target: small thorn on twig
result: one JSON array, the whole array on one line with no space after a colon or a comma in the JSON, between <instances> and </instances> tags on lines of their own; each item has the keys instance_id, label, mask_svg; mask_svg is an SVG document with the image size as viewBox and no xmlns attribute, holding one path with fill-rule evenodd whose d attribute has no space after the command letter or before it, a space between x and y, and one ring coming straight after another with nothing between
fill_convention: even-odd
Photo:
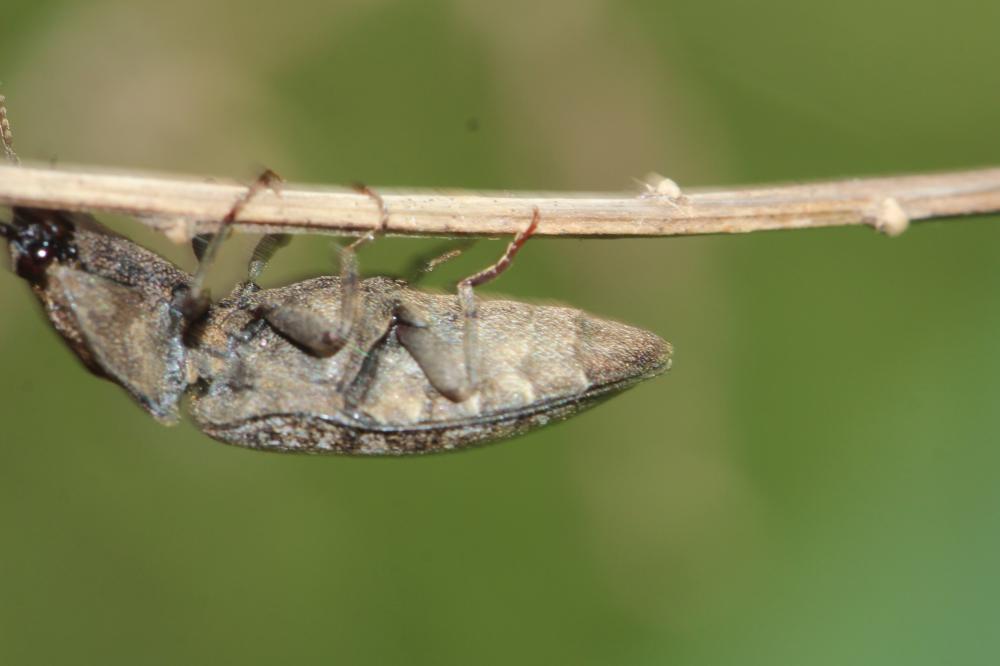
<instances>
[{"instance_id":1,"label":"small thorn on twig","mask_svg":"<svg viewBox=\"0 0 1000 666\"><path fill-rule=\"evenodd\" d=\"M870 215L866 217L866 221L876 230L890 237L900 236L909 227L910 219L897 200L891 196L880 201Z\"/></svg>"}]
</instances>

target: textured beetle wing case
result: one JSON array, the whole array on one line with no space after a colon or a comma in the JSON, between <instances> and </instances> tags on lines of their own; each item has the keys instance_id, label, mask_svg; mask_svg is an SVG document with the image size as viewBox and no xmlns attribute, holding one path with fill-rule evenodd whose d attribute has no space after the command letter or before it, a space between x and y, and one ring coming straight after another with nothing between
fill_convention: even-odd
<instances>
[{"instance_id":1,"label":"textured beetle wing case","mask_svg":"<svg viewBox=\"0 0 1000 666\"><path fill-rule=\"evenodd\" d=\"M481 302L478 321L478 387L466 400L457 399L451 390L464 377L463 320L457 298L404 289L394 294L373 281L365 281L359 332L371 328L328 358L313 357L270 327L230 351L225 375L206 371L207 387L192 400L192 413L205 433L223 441L253 448L319 453L333 452L369 455L396 455L449 450L512 436L572 415L669 367L671 346L648 331L596 318L576 309L497 300ZM212 336L222 342L245 324L246 303L237 311L217 312L207 328L230 327L226 335ZM403 323L386 328L386 303L389 298L405 301L408 318L420 319L417 329ZM296 294L279 290L262 291L254 299L275 303L289 298L299 306L310 303L297 297L306 289ZM339 298L339 282L324 278L324 299Z\"/></svg>"},{"instance_id":2,"label":"textured beetle wing case","mask_svg":"<svg viewBox=\"0 0 1000 666\"><path fill-rule=\"evenodd\" d=\"M101 372L123 387L159 421L174 422L179 419L177 403L186 386L184 369L185 351L170 311L169 303L156 301L141 290L118 283L103 277L60 265L49 271L49 299L62 303L71 312L79 337Z\"/></svg>"}]
</instances>

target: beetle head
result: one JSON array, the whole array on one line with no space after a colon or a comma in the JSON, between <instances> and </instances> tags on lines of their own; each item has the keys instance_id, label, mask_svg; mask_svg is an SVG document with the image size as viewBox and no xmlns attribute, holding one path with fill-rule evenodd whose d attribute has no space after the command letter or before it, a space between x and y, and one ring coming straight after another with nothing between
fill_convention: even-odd
<instances>
[{"instance_id":1,"label":"beetle head","mask_svg":"<svg viewBox=\"0 0 1000 666\"><path fill-rule=\"evenodd\" d=\"M8 239L14 271L23 278L34 284L40 284L44 282L47 270L54 263L69 263L76 260L78 252L74 237L75 227L69 214L63 211L33 208L14 207L12 223L0 225L0 234Z\"/></svg>"}]
</instances>

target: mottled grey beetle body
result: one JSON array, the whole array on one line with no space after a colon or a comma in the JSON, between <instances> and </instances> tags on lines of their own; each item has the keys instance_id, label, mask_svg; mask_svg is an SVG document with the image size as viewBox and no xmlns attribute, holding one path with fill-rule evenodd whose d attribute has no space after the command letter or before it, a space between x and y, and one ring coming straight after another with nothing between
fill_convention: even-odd
<instances>
[{"instance_id":1,"label":"mottled grey beetle body","mask_svg":"<svg viewBox=\"0 0 1000 666\"><path fill-rule=\"evenodd\" d=\"M463 353L464 315L458 297L417 291L396 280L378 277L361 281L348 335L331 345L326 330L335 330L344 318L341 278L322 277L266 291L249 282L238 287L229 297L213 305L190 327L177 306L177 295L191 288L191 277L162 258L106 230L88 216L15 207L14 224L4 229L16 271L30 281L55 328L90 369L121 385L155 418L168 423L178 419L178 401L190 391L192 417L207 435L225 442L260 449L316 453L407 454L454 449L513 436L571 415L669 367L671 346L650 332L596 318L575 309L487 299L478 304L475 356ZM473 373L466 366L466 358L473 358Z\"/></svg>"},{"instance_id":2,"label":"mottled grey beetle body","mask_svg":"<svg viewBox=\"0 0 1000 666\"><path fill-rule=\"evenodd\" d=\"M505 438L568 416L667 367L670 348L655 335L629 326L600 320L574 309L498 300L483 301L479 307L479 389L462 401L446 395L456 382L448 374L466 376L462 351L463 318L457 297L415 291L394 280L378 277L361 282L362 313L349 339L337 353L324 359L305 352L270 325L259 327L251 337L242 333L253 325L254 314L275 304L293 304L337 321L341 279L327 276L261 292L246 286L213 308L195 358L203 385L192 401L192 415L210 436L246 446L293 451L400 454L457 448L484 441ZM418 311L425 325L417 329L405 320Z\"/></svg>"}]
</instances>

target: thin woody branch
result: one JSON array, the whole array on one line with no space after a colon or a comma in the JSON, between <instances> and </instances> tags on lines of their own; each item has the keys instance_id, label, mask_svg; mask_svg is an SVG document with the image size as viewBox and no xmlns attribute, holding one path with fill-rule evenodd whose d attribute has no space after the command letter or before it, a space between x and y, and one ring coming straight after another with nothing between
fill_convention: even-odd
<instances>
[{"instance_id":1,"label":"thin woody branch","mask_svg":"<svg viewBox=\"0 0 1000 666\"><path fill-rule=\"evenodd\" d=\"M845 180L803 184L679 191L669 180L634 194L431 191L378 190L389 212L385 233L399 235L465 236L510 236L526 228L536 207L541 213L536 235L579 237L663 236L730 233L867 224L895 236L912 221L1000 212L1000 167L977 170ZM0 204L128 214L178 239L215 229L247 185L134 173L113 173L84 169L0 166ZM233 226L251 232L361 234L380 224L380 210L371 197L356 190L285 185L279 193L263 190L246 203Z\"/></svg>"}]
</instances>

